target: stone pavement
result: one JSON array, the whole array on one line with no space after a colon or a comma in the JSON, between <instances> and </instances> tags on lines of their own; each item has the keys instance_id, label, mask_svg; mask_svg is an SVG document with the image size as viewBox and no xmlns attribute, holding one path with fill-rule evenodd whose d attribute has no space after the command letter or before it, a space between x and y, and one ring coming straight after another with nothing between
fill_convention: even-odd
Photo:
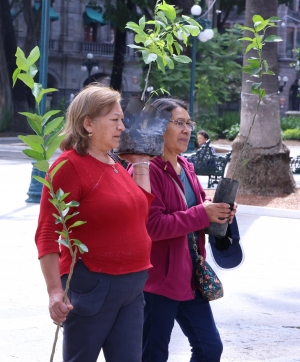
<instances>
[{"instance_id":1,"label":"stone pavement","mask_svg":"<svg viewBox=\"0 0 300 362\"><path fill-rule=\"evenodd\" d=\"M217 268L212 261L208 251L208 259L224 284L225 297L211 304L224 345L222 362L232 361L300 362L300 240L299 235L300 211L277 210L265 208L244 206L240 205L237 217L243 246L246 257L242 266L234 270L224 271ZM49 361L55 328L48 315L48 299L44 281L40 269L34 242L34 236L39 209L39 204L28 204L24 203L30 180L31 166L30 161L17 150L0 148L0 238L1 242L0 285L0 362L44 362ZM169 362L188 362L190 353L188 342L176 324L172 335ZM61 362L61 333L54 362ZM100 356L97 362L104 362L104 357Z\"/></svg>"}]
</instances>

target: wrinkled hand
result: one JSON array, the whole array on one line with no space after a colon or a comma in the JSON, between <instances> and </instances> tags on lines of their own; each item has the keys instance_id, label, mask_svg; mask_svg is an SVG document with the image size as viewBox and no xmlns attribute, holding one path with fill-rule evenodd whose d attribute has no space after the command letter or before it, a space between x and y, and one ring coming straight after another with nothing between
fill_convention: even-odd
<instances>
[{"instance_id":1,"label":"wrinkled hand","mask_svg":"<svg viewBox=\"0 0 300 362\"><path fill-rule=\"evenodd\" d=\"M207 201L203 202L203 206L207 214L210 221L210 222L214 222L219 224L223 224L229 221L228 220L228 219L232 221L233 216L235 213L235 211L231 211L230 209L230 205L226 203L214 203ZM232 212L233 214L231 218L231 216Z\"/></svg>"},{"instance_id":2,"label":"wrinkled hand","mask_svg":"<svg viewBox=\"0 0 300 362\"><path fill-rule=\"evenodd\" d=\"M156 156L151 156L143 154L119 154L119 156L120 158L125 160L130 163L141 162L145 161L149 161L153 160Z\"/></svg>"},{"instance_id":3,"label":"wrinkled hand","mask_svg":"<svg viewBox=\"0 0 300 362\"><path fill-rule=\"evenodd\" d=\"M68 299L66 303L63 302L64 294L64 290L62 289L56 289L52 291L51 292L49 296L49 309L50 315L54 322L60 324L65 321L69 311L73 309L73 307Z\"/></svg>"}]
</instances>

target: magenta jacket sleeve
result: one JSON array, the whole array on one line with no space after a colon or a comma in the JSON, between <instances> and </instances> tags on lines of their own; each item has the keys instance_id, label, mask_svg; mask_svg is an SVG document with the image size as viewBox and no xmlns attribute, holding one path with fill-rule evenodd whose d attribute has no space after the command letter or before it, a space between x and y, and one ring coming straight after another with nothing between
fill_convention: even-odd
<instances>
[{"instance_id":1,"label":"magenta jacket sleeve","mask_svg":"<svg viewBox=\"0 0 300 362\"><path fill-rule=\"evenodd\" d=\"M155 167L151 167L150 175L151 181L151 192L155 197L150 207L147 229L152 241L164 240L185 235L193 231L197 231L209 226L210 223L206 212L202 204L187 209L187 208L182 196L172 180L164 171ZM202 199L205 199L205 194L202 188L199 188L199 193L202 189Z\"/></svg>"}]
</instances>

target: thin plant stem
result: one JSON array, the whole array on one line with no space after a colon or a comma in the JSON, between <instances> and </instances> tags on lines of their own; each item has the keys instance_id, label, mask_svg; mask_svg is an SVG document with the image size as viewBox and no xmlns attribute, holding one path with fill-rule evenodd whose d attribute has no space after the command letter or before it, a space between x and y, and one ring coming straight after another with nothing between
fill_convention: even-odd
<instances>
[{"instance_id":1,"label":"thin plant stem","mask_svg":"<svg viewBox=\"0 0 300 362\"><path fill-rule=\"evenodd\" d=\"M237 166L240 162L244 151L250 135L255 121L262 98L260 96L259 99L254 116L253 117L251 126L250 126L248 134L243 144L243 146L237 161L234 167L233 176L232 174L231 180L233 180L237 169Z\"/></svg>"},{"instance_id":2,"label":"thin plant stem","mask_svg":"<svg viewBox=\"0 0 300 362\"><path fill-rule=\"evenodd\" d=\"M141 100L144 101L145 97L145 95L148 85L149 78L151 70L151 67L152 63L150 63L149 66L145 81L145 85L142 95Z\"/></svg>"}]
</instances>

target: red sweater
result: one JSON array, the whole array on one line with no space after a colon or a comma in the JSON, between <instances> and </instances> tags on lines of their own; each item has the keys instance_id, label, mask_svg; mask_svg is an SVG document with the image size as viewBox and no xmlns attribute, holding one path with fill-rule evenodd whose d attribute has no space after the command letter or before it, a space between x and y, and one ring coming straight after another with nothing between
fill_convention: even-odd
<instances>
[{"instance_id":1,"label":"red sweater","mask_svg":"<svg viewBox=\"0 0 300 362\"><path fill-rule=\"evenodd\" d=\"M70 192L65 202L74 200L80 203L79 207L70 209L69 214L78 211L79 215L72 217L68 222L68 226L72 225L76 220L88 221L83 225L72 228L71 239L78 239L88 247L89 251L83 254L78 253L77 258L81 257L87 268L91 271L115 275L124 274L144 270L151 267L150 258L151 241L146 229L149 207L154 196L137 186L121 164L114 164L119 173L115 173L112 166L101 162L89 155L83 156L78 155L74 149L62 153L53 164L50 170L63 160L68 160L55 175L53 182L55 191L60 187L65 193ZM71 258L69 250L64 246L57 243L58 235L54 230L61 230L61 224L56 225L52 213L58 213L49 200L48 188L43 187L38 224L35 238L39 258L47 254L60 252L60 271L61 275L69 273Z\"/></svg>"}]
</instances>

